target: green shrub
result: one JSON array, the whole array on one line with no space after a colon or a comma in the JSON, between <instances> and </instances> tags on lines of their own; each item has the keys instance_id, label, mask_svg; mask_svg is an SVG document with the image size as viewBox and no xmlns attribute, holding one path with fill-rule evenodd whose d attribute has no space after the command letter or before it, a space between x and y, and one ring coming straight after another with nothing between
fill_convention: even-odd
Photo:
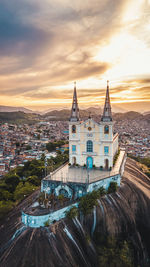
<instances>
[{"instance_id":1,"label":"green shrub","mask_svg":"<svg viewBox=\"0 0 150 267\"><path fill-rule=\"evenodd\" d=\"M0 219L4 217L12 208L13 210L14 204L12 201L0 201Z\"/></svg>"},{"instance_id":2,"label":"green shrub","mask_svg":"<svg viewBox=\"0 0 150 267\"><path fill-rule=\"evenodd\" d=\"M99 195L99 197L101 197L105 195L107 193L103 186L98 189Z\"/></svg>"},{"instance_id":3,"label":"green shrub","mask_svg":"<svg viewBox=\"0 0 150 267\"><path fill-rule=\"evenodd\" d=\"M115 238L115 237L105 236L107 237L103 238L102 242L98 242L97 247L98 258L99 266L104 267L124 267L122 266L128 267L132 267L134 266L133 261L133 252L129 245L127 241L120 241Z\"/></svg>"},{"instance_id":4,"label":"green shrub","mask_svg":"<svg viewBox=\"0 0 150 267\"><path fill-rule=\"evenodd\" d=\"M120 153L120 149L118 149L118 151L114 157L113 162L113 166L114 166L118 158Z\"/></svg>"},{"instance_id":5,"label":"green shrub","mask_svg":"<svg viewBox=\"0 0 150 267\"><path fill-rule=\"evenodd\" d=\"M84 196L80 199L79 206L79 210L85 215L90 213L94 207L96 204L97 206L97 200L99 197L99 192L97 191L93 191L93 192Z\"/></svg>"},{"instance_id":6,"label":"green shrub","mask_svg":"<svg viewBox=\"0 0 150 267\"><path fill-rule=\"evenodd\" d=\"M110 182L110 184L108 188L108 194L112 193L117 191L118 186L116 182Z\"/></svg>"},{"instance_id":7,"label":"green shrub","mask_svg":"<svg viewBox=\"0 0 150 267\"><path fill-rule=\"evenodd\" d=\"M14 192L16 188L20 181L19 176L15 174L10 174L12 173L5 175L4 179L6 184L8 188L8 191L12 193Z\"/></svg>"},{"instance_id":8,"label":"green shrub","mask_svg":"<svg viewBox=\"0 0 150 267\"><path fill-rule=\"evenodd\" d=\"M35 175L31 176L29 176L26 181L36 186L39 186L41 183L41 179L40 179Z\"/></svg>"},{"instance_id":9,"label":"green shrub","mask_svg":"<svg viewBox=\"0 0 150 267\"><path fill-rule=\"evenodd\" d=\"M27 182L26 182L24 185L21 181L16 188L15 192L14 193L14 199L17 200L21 201L22 200L27 196L33 192L36 188L36 187Z\"/></svg>"},{"instance_id":10,"label":"green shrub","mask_svg":"<svg viewBox=\"0 0 150 267\"><path fill-rule=\"evenodd\" d=\"M66 216L70 219L72 219L78 216L78 208L74 206L74 208L73 206L70 210L66 212Z\"/></svg>"},{"instance_id":11,"label":"green shrub","mask_svg":"<svg viewBox=\"0 0 150 267\"><path fill-rule=\"evenodd\" d=\"M50 220L48 220L44 222L44 226L47 227L50 225Z\"/></svg>"}]
</instances>

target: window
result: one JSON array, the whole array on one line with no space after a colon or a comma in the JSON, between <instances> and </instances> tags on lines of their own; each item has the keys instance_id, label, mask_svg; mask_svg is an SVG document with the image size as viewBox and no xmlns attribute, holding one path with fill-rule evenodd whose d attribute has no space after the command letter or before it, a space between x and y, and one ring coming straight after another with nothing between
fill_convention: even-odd
<instances>
[{"instance_id":1,"label":"window","mask_svg":"<svg viewBox=\"0 0 150 267\"><path fill-rule=\"evenodd\" d=\"M76 126L74 125L72 125L72 133L76 133Z\"/></svg>"},{"instance_id":2,"label":"window","mask_svg":"<svg viewBox=\"0 0 150 267\"><path fill-rule=\"evenodd\" d=\"M88 140L87 143L87 152L93 152L93 142L90 140Z\"/></svg>"},{"instance_id":3,"label":"window","mask_svg":"<svg viewBox=\"0 0 150 267\"><path fill-rule=\"evenodd\" d=\"M104 133L107 134L109 133L109 126L107 125L105 125L104 129Z\"/></svg>"},{"instance_id":4,"label":"window","mask_svg":"<svg viewBox=\"0 0 150 267\"><path fill-rule=\"evenodd\" d=\"M76 152L76 145L72 145L72 152Z\"/></svg>"},{"instance_id":5,"label":"window","mask_svg":"<svg viewBox=\"0 0 150 267\"><path fill-rule=\"evenodd\" d=\"M109 147L108 146L104 146L104 154L109 154Z\"/></svg>"}]
</instances>

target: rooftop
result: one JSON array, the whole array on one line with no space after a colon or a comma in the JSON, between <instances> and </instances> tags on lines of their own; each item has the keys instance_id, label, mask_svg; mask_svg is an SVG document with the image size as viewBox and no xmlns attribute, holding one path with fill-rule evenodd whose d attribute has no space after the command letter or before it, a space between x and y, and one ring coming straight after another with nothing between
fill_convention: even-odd
<instances>
[{"instance_id":1,"label":"rooftop","mask_svg":"<svg viewBox=\"0 0 150 267\"><path fill-rule=\"evenodd\" d=\"M101 170L95 168L87 170L87 168L85 167L81 167L69 166L68 163L62 166L52 173L42 180L60 181L64 183L68 182L81 183L87 183L89 180L89 184L90 183L100 180L119 174L121 165L123 161L123 159L125 155L125 151L123 150L121 150L118 158L114 166L111 171L107 171Z\"/></svg>"}]
</instances>

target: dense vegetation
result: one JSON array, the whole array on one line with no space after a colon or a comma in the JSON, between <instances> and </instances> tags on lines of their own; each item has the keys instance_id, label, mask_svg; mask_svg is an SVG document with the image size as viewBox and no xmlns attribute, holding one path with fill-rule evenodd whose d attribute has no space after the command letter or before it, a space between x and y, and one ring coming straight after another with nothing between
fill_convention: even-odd
<instances>
[{"instance_id":1,"label":"dense vegetation","mask_svg":"<svg viewBox=\"0 0 150 267\"><path fill-rule=\"evenodd\" d=\"M98 199L108 193L109 194L115 192L116 192L117 188L117 183L115 182L111 182L108 188L108 190L106 190L102 187L101 187L97 190L95 190L80 198L79 200L79 204L78 208L76 207L72 207L66 214L69 219L73 219L74 217L78 216L79 211L83 213L85 215L89 214L98 203L97 202Z\"/></svg>"},{"instance_id":2,"label":"dense vegetation","mask_svg":"<svg viewBox=\"0 0 150 267\"><path fill-rule=\"evenodd\" d=\"M97 199L98 199L108 193L111 193L116 192L117 188L117 183L115 182L111 182L108 188L108 190L106 190L102 187L101 187L97 190L95 190L92 192L84 196L80 199L79 206L79 210L85 215L89 214L92 210L97 204Z\"/></svg>"},{"instance_id":3,"label":"dense vegetation","mask_svg":"<svg viewBox=\"0 0 150 267\"><path fill-rule=\"evenodd\" d=\"M62 145L66 144L66 141L62 140L61 140L54 142L50 142L46 144L46 149L50 152L54 151L54 149L55 151L57 147L61 147Z\"/></svg>"},{"instance_id":4,"label":"dense vegetation","mask_svg":"<svg viewBox=\"0 0 150 267\"><path fill-rule=\"evenodd\" d=\"M120 240L120 239L113 236L106 235L106 236L103 235L98 232L95 232L94 239L95 239L98 256L98 260L99 264L100 267L122 267L120 266L130 267L134 266L133 261L133 251L129 243L125 240Z\"/></svg>"},{"instance_id":5,"label":"dense vegetation","mask_svg":"<svg viewBox=\"0 0 150 267\"><path fill-rule=\"evenodd\" d=\"M26 162L23 167L18 167L12 170L0 180L0 219L4 216L17 204L27 196L29 195L40 186L41 182L41 180L45 175L46 174L45 167L45 158L44 153L40 160L35 159L31 161ZM68 154L66 153L62 154L58 152L57 156L54 158L49 159L47 163L47 172L52 171L59 167L62 164L68 159Z\"/></svg>"}]
</instances>

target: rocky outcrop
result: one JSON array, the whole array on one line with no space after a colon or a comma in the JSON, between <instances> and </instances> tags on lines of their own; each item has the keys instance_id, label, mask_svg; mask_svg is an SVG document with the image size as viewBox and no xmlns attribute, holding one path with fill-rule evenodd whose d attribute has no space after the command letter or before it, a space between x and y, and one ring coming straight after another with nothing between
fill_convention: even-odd
<instances>
[{"instance_id":1,"label":"rocky outcrop","mask_svg":"<svg viewBox=\"0 0 150 267\"><path fill-rule=\"evenodd\" d=\"M39 267L62 266L98 266L98 261L95 246L98 239L97 237L104 234L110 234L130 241L134 250L135 266L148 266L148 258L150 258L150 215L150 180L139 168L136 162L130 159L127 159L124 175L121 186L117 192L106 196L98 200L98 206L94 208L92 213L85 217L80 214L79 218L74 219L71 221L66 219L56 223L48 227L35 229L26 227L21 223L19 210L23 206L19 206L16 211L13 211L7 219L2 224L0 230L1 243L0 258L0 266L5 267L9 267L13 266L18 267L34 266ZM25 206L24 201L21 205Z\"/></svg>"}]
</instances>

